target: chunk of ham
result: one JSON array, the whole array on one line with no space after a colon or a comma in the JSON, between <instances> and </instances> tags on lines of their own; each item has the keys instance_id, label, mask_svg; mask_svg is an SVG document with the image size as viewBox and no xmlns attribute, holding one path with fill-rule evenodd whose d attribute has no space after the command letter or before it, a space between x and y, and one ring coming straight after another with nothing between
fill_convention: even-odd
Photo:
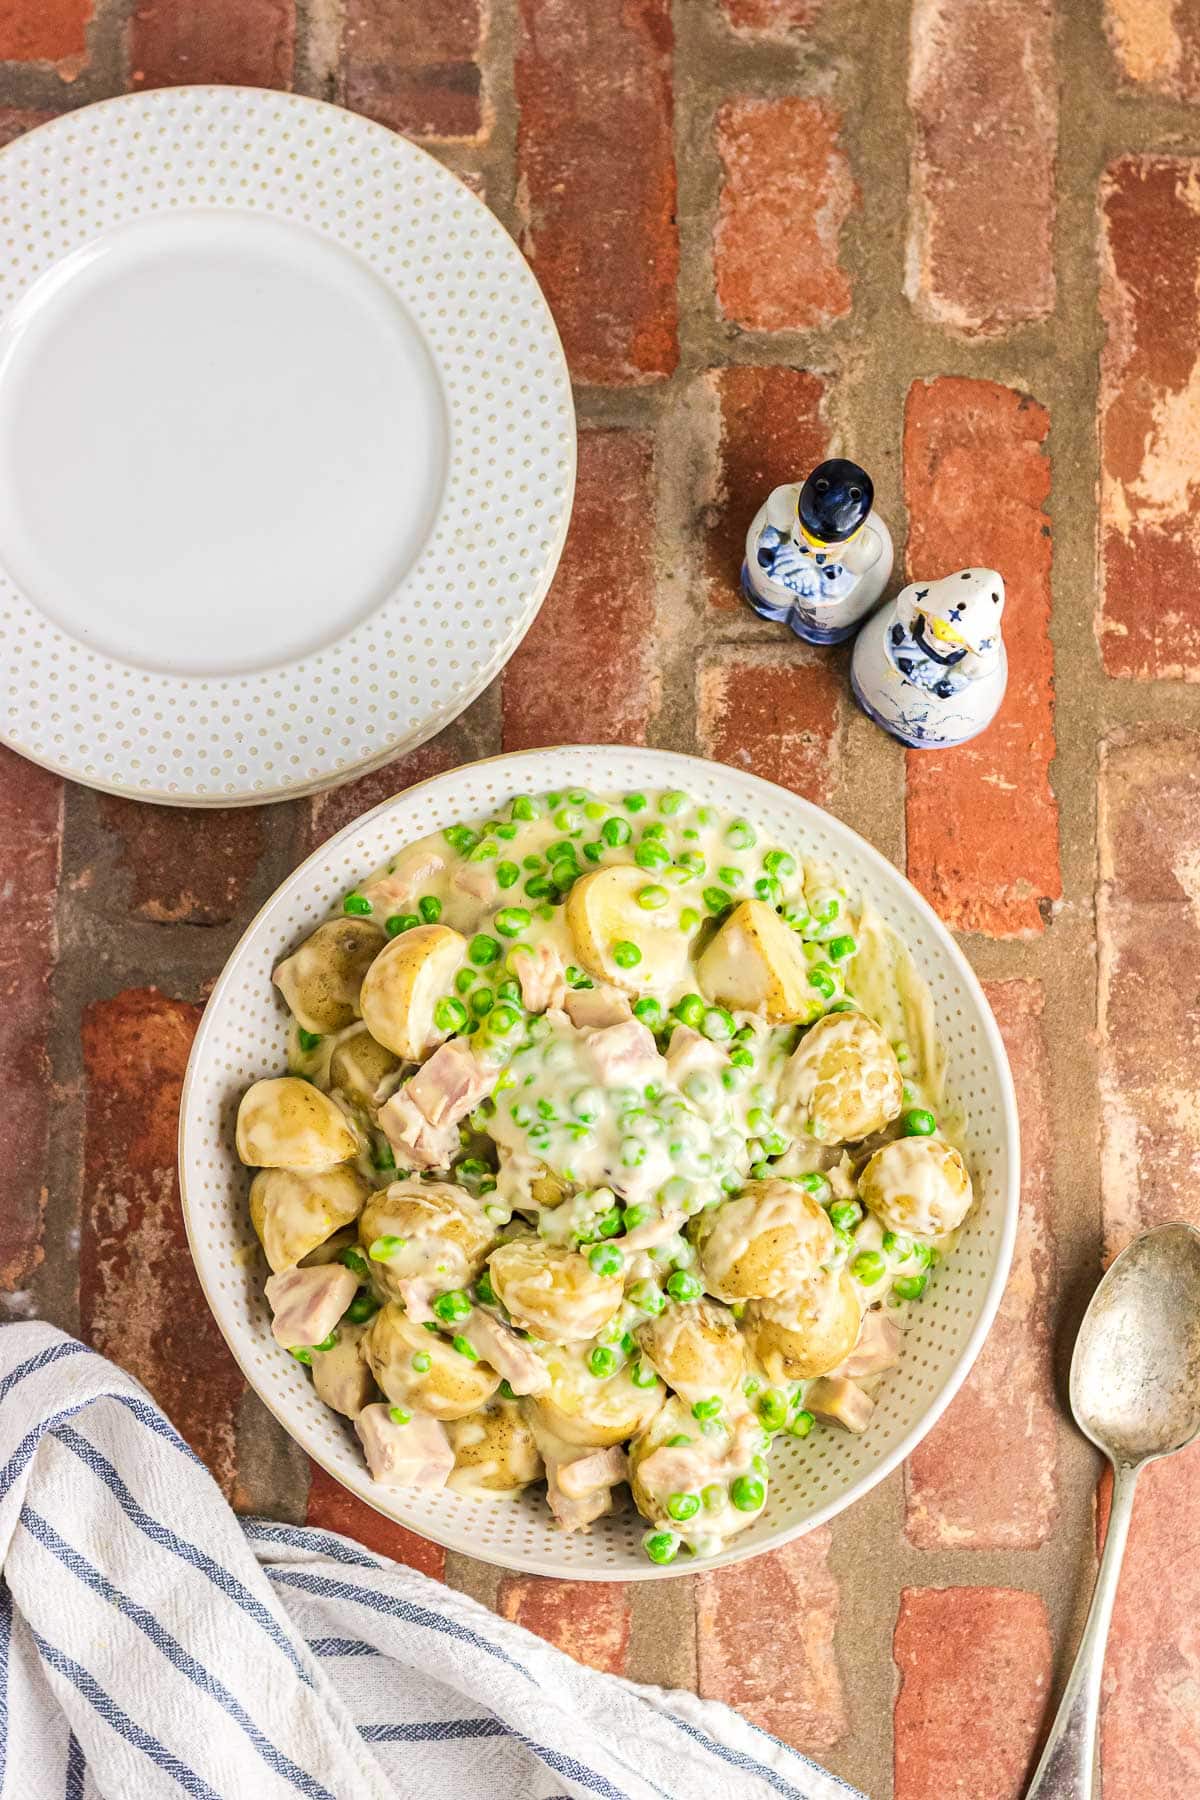
<instances>
[{"instance_id":1,"label":"chunk of ham","mask_svg":"<svg viewBox=\"0 0 1200 1800\"><path fill-rule=\"evenodd\" d=\"M328 1352L314 1352L311 1363L314 1388L319 1398L337 1412L354 1419L371 1400L375 1390L373 1378L358 1350L367 1327L343 1323L338 1332L338 1341Z\"/></svg>"},{"instance_id":2,"label":"chunk of ham","mask_svg":"<svg viewBox=\"0 0 1200 1800\"><path fill-rule=\"evenodd\" d=\"M547 1498L551 1512L565 1532L586 1530L592 1522L612 1510L614 1488L627 1477L627 1459L619 1446L584 1453L576 1458L563 1460L546 1458Z\"/></svg>"},{"instance_id":3,"label":"chunk of ham","mask_svg":"<svg viewBox=\"0 0 1200 1800\"><path fill-rule=\"evenodd\" d=\"M567 996L564 965L558 952L552 944L543 938L530 950L514 953L511 960L520 986L522 1003L526 1010L536 1013L562 1009Z\"/></svg>"},{"instance_id":4,"label":"chunk of ham","mask_svg":"<svg viewBox=\"0 0 1200 1800\"><path fill-rule=\"evenodd\" d=\"M665 1242L679 1231L685 1220L685 1214L680 1210L668 1210L659 1217L647 1220L629 1230L620 1241L625 1252L647 1250Z\"/></svg>"},{"instance_id":5,"label":"chunk of ham","mask_svg":"<svg viewBox=\"0 0 1200 1800\"><path fill-rule=\"evenodd\" d=\"M312 1345L321 1342L329 1336L353 1299L358 1285L356 1276L340 1262L325 1265L289 1268L273 1275L266 1282L264 1291L273 1313L273 1334L278 1342L288 1348Z\"/></svg>"},{"instance_id":6,"label":"chunk of ham","mask_svg":"<svg viewBox=\"0 0 1200 1800\"><path fill-rule=\"evenodd\" d=\"M726 1066L727 1058L724 1050L689 1026L678 1024L673 1032L666 1053L666 1063L671 1080L679 1087L693 1074L703 1071L715 1071Z\"/></svg>"},{"instance_id":7,"label":"chunk of ham","mask_svg":"<svg viewBox=\"0 0 1200 1800\"><path fill-rule=\"evenodd\" d=\"M376 912L384 914L411 910L417 899L431 881L445 869L448 855L433 842L419 842L408 847L397 856L391 872L380 876L364 885L361 891Z\"/></svg>"},{"instance_id":8,"label":"chunk of ham","mask_svg":"<svg viewBox=\"0 0 1200 1800\"><path fill-rule=\"evenodd\" d=\"M850 1432L858 1434L865 1431L874 1408L874 1400L852 1380L843 1377L827 1376L811 1382L805 1392L804 1406L819 1421L838 1425Z\"/></svg>"},{"instance_id":9,"label":"chunk of ham","mask_svg":"<svg viewBox=\"0 0 1200 1800\"><path fill-rule=\"evenodd\" d=\"M414 1412L406 1424L398 1424L391 1418L388 1406L378 1403L364 1407L355 1420L355 1429L361 1441L369 1472L378 1485L389 1487L409 1487L428 1490L443 1488L454 1466L454 1454L441 1422Z\"/></svg>"},{"instance_id":10,"label":"chunk of ham","mask_svg":"<svg viewBox=\"0 0 1200 1800\"><path fill-rule=\"evenodd\" d=\"M507 1381L516 1395L536 1395L549 1389L552 1377L546 1365L510 1327L487 1311L476 1307L466 1321L460 1323L457 1329L482 1359Z\"/></svg>"},{"instance_id":11,"label":"chunk of ham","mask_svg":"<svg viewBox=\"0 0 1200 1800\"><path fill-rule=\"evenodd\" d=\"M496 1083L498 1071L484 1067L466 1044L457 1039L450 1039L441 1045L407 1083L404 1092L433 1127L454 1126L491 1093Z\"/></svg>"},{"instance_id":12,"label":"chunk of ham","mask_svg":"<svg viewBox=\"0 0 1200 1800\"><path fill-rule=\"evenodd\" d=\"M590 988L576 990L566 994L562 1007L573 1024L579 1029L594 1029L621 1023L633 1017L629 998L620 990L608 984L601 983Z\"/></svg>"},{"instance_id":13,"label":"chunk of ham","mask_svg":"<svg viewBox=\"0 0 1200 1800\"><path fill-rule=\"evenodd\" d=\"M661 1076L664 1072L663 1060L658 1051L653 1034L638 1020L631 1018L618 1024L587 1031L583 1035L585 1047L600 1080L607 1084L638 1084Z\"/></svg>"},{"instance_id":14,"label":"chunk of ham","mask_svg":"<svg viewBox=\"0 0 1200 1800\"><path fill-rule=\"evenodd\" d=\"M447 1168L461 1147L456 1125L435 1126L409 1097L406 1086L396 1092L378 1111L377 1124L387 1137L399 1164L426 1170Z\"/></svg>"},{"instance_id":15,"label":"chunk of ham","mask_svg":"<svg viewBox=\"0 0 1200 1800\"><path fill-rule=\"evenodd\" d=\"M858 1340L853 1350L829 1375L834 1378L840 1377L855 1381L882 1373L897 1365L903 1343L903 1333L892 1320L879 1310L870 1310L864 1315Z\"/></svg>"}]
</instances>

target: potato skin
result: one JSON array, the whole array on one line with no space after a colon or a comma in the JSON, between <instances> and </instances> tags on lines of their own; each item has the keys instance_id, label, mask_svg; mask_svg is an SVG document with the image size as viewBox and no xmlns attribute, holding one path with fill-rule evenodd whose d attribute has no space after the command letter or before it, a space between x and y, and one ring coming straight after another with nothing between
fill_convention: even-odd
<instances>
[{"instance_id":1,"label":"potato skin","mask_svg":"<svg viewBox=\"0 0 1200 1800\"><path fill-rule=\"evenodd\" d=\"M302 1028L322 1036L348 1028L358 1016L360 991L366 972L387 941L383 929L371 919L346 917L325 922L275 969L273 979Z\"/></svg>"},{"instance_id":2,"label":"potato skin","mask_svg":"<svg viewBox=\"0 0 1200 1800\"><path fill-rule=\"evenodd\" d=\"M273 1273L298 1264L336 1232L356 1220L366 1201L369 1188L351 1165L343 1165L322 1173L309 1174L283 1169L260 1169L251 1183L249 1202L251 1219Z\"/></svg>"},{"instance_id":3,"label":"potato skin","mask_svg":"<svg viewBox=\"0 0 1200 1800\"><path fill-rule=\"evenodd\" d=\"M704 994L710 999L736 1009L758 1012L772 1025L806 1022L821 1013L821 1004L808 980L809 970L800 940L764 900L745 900L729 914L698 961L697 971Z\"/></svg>"},{"instance_id":4,"label":"potato skin","mask_svg":"<svg viewBox=\"0 0 1200 1800\"><path fill-rule=\"evenodd\" d=\"M376 1314L362 1340L362 1354L375 1379L390 1403L400 1405L441 1420L461 1419L488 1401L499 1387L499 1376L485 1364L462 1356L447 1339L411 1321L397 1302L389 1302ZM425 1352L430 1358L429 1370L413 1369L413 1357Z\"/></svg>"},{"instance_id":5,"label":"potato skin","mask_svg":"<svg viewBox=\"0 0 1200 1800\"><path fill-rule=\"evenodd\" d=\"M464 1287L481 1272L486 1254L496 1240L496 1230L484 1213L481 1203L465 1189L451 1183L404 1179L370 1195L359 1220L359 1238L378 1289L394 1298L403 1298L402 1282L429 1277L435 1293ZM403 1239L402 1246L385 1260L377 1261L369 1256L371 1247L382 1235Z\"/></svg>"},{"instance_id":6,"label":"potato skin","mask_svg":"<svg viewBox=\"0 0 1200 1800\"><path fill-rule=\"evenodd\" d=\"M753 1301L748 1307L742 1323L749 1345L773 1382L813 1379L829 1373L851 1352L860 1332L862 1311L856 1288L847 1271L821 1271L794 1293L781 1299Z\"/></svg>"},{"instance_id":7,"label":"potato skin","mask_svg":"<svg viewBox=\"0 0 1200 1800\"><path fill-rule=\"evenodd\" d=\"M859 1012L826 1014L805 1035L785 1066L779 1089L781 1105L790 1111L795 1128L807 1128L825 1145L859 1141L884 1128L902 1110L903 1080L890 1042L874 1022Z\"/></svg>"},{"instance_id":8,"label":"potato skin","mask_svg":"<svg viewBox=\"0 0 1200 1800\"><path fill-rule=\"evenodd\" d=\"M621 1275L601 1276L592 1270L586 1257L573 1250L531 1238L519 1238L501 1246L489 1257L489 1270L494 1289L513 1318L514 1323L548 1342L563 1343L592 1339L614 1315L624 1296Z\"/></svg>"},{"instance_id":9,"label":"potato skin","mask_svg":"<svg viewBox=\"0 0 1200 1800\"><path fill-rule=\"evenodd\" d=\"M236 1146L239 1159L248 1166L287 1169L302 1173L323 1173L354 1157L359 1148L357 1135L347 1118L330 1098L299 1077L287 1076L256 1081L243 1095L237 1117Z\"/></svg>"},{"instance_id":10,"label":"potato skin","mask_svg":"<svg viewBox=\"0 0 1200 1800\"><path fill-rule=\"evenodd\" d=\"M669 1303L663 1312L639 1325L634 1334L644 1358L672 1390L690 1403L737 1390L745 1372L744 1343L728 1309L706 1298L695 1303Z\"/></svg>"},{"instance_id":11,"label":"potato skin","mask_svg":"<svg viewBox=\"0 0 1200 1800\"><path fill-rule=\"evenodd\" d=\"M400 1059L371 1036L365 1025L361 1025L338 1043L332 1052L329 1063L329 1086L341 1091L350 1099L365 1107L373 1104L380 1085L401 1067Z\"/></svg>"},{"instance_id":12,"label":"potato skin","mask_svg":"<svg viewBox=\"0 0 1200 1800\"><path fill-rule=\"evenodd\" d=\"M835 1239L827 1216L810 1194L792 1182L778 1179L749 1182L740 1194L699 1216L696 1238L705 1285L710 1293L727 1302L778 1297L797 1289L834 1255Z\"/></svg>"},{"instance_id":13,"label":"potato skin","mask_svg":"<svg viewBox=\"0 0 1200 1800\"><path fill-rule=\"evenodd\" d=\"M960 1151L944 1141L933 1137L905 1137L885 1145L870 1158L859 1178L859 1193L865 1205L889 1230L921 1237L937 1237L960 1226L974 1201L971 1181Z\"/></svg>"},{"instance_id":14,"label":"potato skin","mask_svg":"<svg viewBox=\"0 0 1200 1800\"><path fill-rule=\"evenodd\" d=\"M586 1364L587 1347L571 1345L549 1359L554 1380L550 1390L526 1402L535 1421L564 1442L585 1447L604 1447L619 1443L644 1430L666 1400L666 1393L660 1381L645 1389L636 1387L630 1379L628 1365L602 1380L592 1375Z\"/></svg>"},{"instance_id":15,"label":"potato skin","mask_svg":"<svg viewBox=\"0 0 1200 1800\"><path fill-rule=\"evenodd\" d=\"M446 1034L433 1024L433 1008L466 954L466 941L460 934L439 923L413 927L390 941L373 961L363 981L360 996L361 1015L374 1039L404 1061L422 1061Z\"/></svg>"},{"instance_id":16,"label":"potato skin","mask_svg":"<svg viewBox=\"0 0 1200 1800\"><path fill-rule=\"evenodd\" d=\"M474 1415L446 1422L447 1435L455 1456L455 1467L447 1485L461 1492L484 1492L498 1495L515 1493L542 1477L544 1467L532 1433L516 1403L496 1398Z\"/></svg>"}]
</instances>

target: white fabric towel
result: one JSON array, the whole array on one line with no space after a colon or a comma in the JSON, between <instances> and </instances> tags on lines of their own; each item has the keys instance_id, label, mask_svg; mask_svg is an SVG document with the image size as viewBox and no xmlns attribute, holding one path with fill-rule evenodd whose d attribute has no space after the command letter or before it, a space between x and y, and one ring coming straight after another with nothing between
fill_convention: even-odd
<instances>
[{"instance_id":1,"label":"white fabric towel","mask_svg":"<svg viewBox=\"0 0 1200 1800\"><path fill-rule=\"evenodd\" d=\"M718 1704L593 1672L461 1595L332 1533L236 1518L207 1472L138 1383L82 1344L41 1323L0 1327L0 1800L158 1800L185 1794L201 1800L696 1800L853 1800L855 1790Z\"/></svg>"}]
</instances>

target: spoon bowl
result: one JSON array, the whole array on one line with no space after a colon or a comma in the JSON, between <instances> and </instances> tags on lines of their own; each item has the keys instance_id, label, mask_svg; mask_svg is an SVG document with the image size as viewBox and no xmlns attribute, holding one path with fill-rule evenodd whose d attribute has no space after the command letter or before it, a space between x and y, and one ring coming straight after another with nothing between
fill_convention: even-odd
<instances>
[{"instance_id":1,"label":"spoon bowl","mask_svg":"<svg viewBox=\"0 0 1200 1800\"><path fill-rule=\"evenodd\" d=\"M1200 1434L1200 1232L1181 1221L1155 1229L1134 1241L1112 1264L1092 1297L1077 1338L1070 1373L1070 1403L1080 1429L1111 1459L1114 1480L1108 1527L1089 1616L1057 1714L1026 1800L1091 1800L1104 1653L1131 1516L1137 1478L1145 1463L1183 1449Z\"/></svg>"},{"instance_id":2,"label":"spoon bowl","mask_svg":"<svg viewBox=\"0 0 1200 1800\"><path fill-rule=\"evenodd\" d=\"M1170 1223L1135 1240L1112 1264L1092 1298L1079 1333L1071 1365L1070 1398L1076 1421L1088 1437L1115 1461L1136 1464L1183 1448L1200 1434L1200 1232L1183 1223Z\"/></svg>"}]
</instances>

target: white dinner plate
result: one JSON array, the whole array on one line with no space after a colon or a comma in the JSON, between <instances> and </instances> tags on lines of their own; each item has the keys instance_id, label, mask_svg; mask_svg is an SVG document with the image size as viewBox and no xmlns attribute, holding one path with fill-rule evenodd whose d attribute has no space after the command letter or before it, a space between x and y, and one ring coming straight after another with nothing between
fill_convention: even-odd
<instances>
[{"instance_id":1,"label":"white dinner plate","mask_svg":"<svg viewBox=\"0 0 1200 1800\"><path fill-rule=\"evenodd\" d=\"M412 144L357 116L305 98L251 89L196 88L139 93L68 114L15 141L0 156L0 736L17 751L86 784L161 802L232 805L315 790L423 741L457 714L500 669L531 622L558 562L574 490L575 432L569 380L555 325L533 276L503 228L457 178Z\"/></svg>"}]
</instances>

